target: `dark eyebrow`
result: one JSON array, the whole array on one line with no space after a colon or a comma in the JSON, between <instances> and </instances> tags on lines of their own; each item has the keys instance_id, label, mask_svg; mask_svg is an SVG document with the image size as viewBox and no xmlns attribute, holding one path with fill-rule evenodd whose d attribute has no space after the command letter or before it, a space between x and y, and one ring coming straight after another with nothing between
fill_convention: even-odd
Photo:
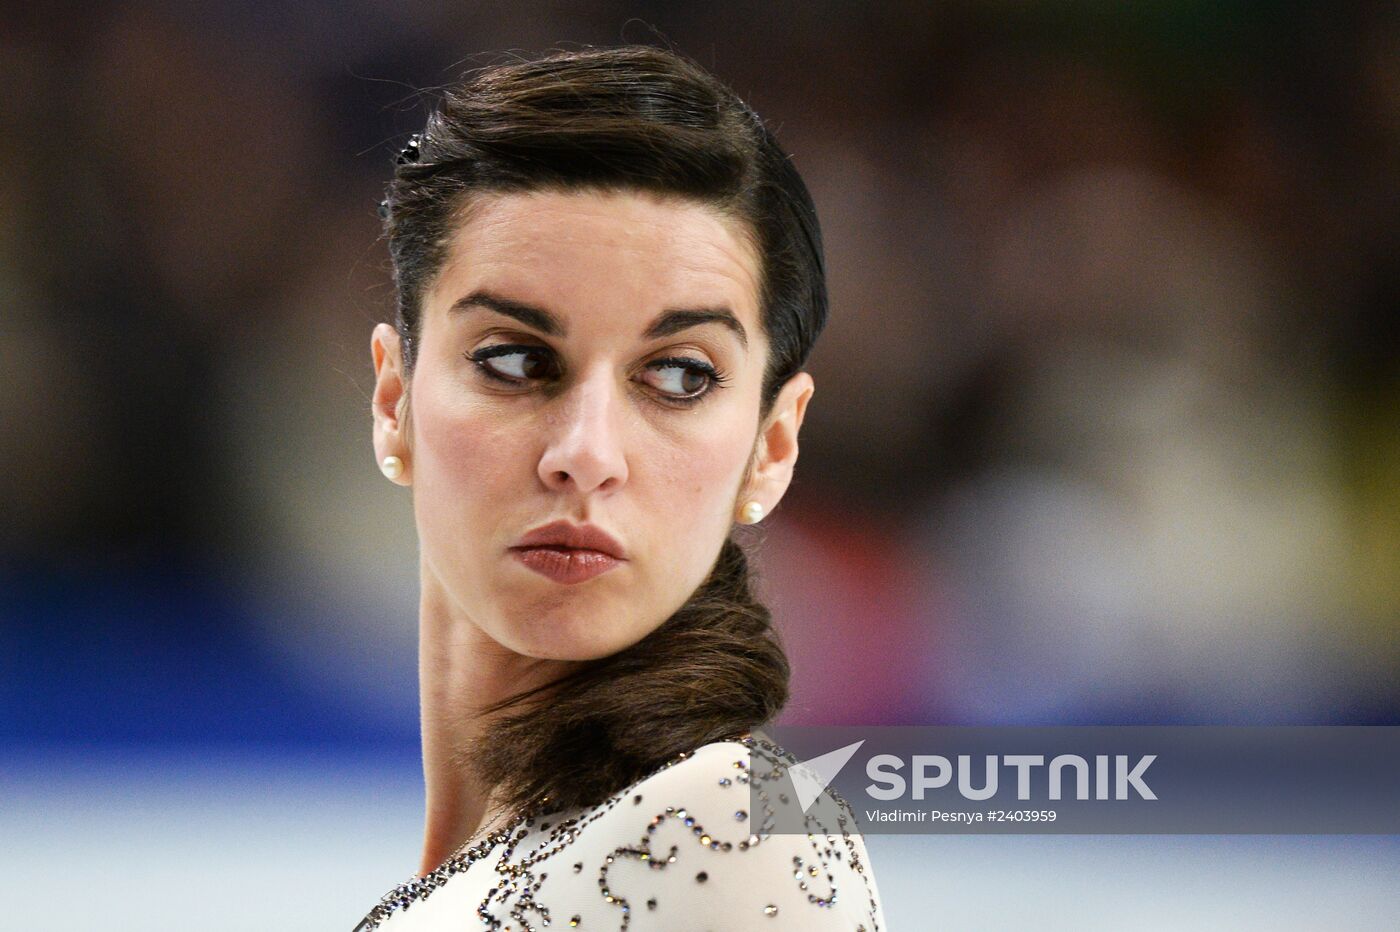
<instances>
[{"instance_id":1,"label":"dark eyebrow","mask_svg":"<svg viewBox=\"0 0 1400 932\"><path fill-rule=\"evenodd\" d=\"M747 336L744 327L731 310L723 307L691 309L669 309L660 314L644 332L643 337L648 339L671 335L685 329L707 323L720 323L734 333L746 351L748 346Z\"/></svg>"},{"instance_id":2,"label":"dark eyebrow","mask_svg":"<svg viewBox=\"0 0 1400 932\"><path fill-rule=\"evenodd\" d=\"M513 318L526 325L547 335L563 337L567 335L567 329L558 316L546 309L499 296L484 290L478 290L453 302L448 313L484 308ZM725 307L670 309L662 312L643 332L642 338L650 339L672 335L688 328L709 323L720 323L734 333L743 347L748 348L747 334L742 324L731 310Z\"/></svg>"},{"instance_id":3,"label":"dark eyebrow","mask_svg":"<svg viewBox=\"0 0 1400 932\"><path fill-rule=\"evenodd\" d=\"M484 290L478 290L455 301L449 309L449 314L480 307L511 317L532 328L550 336L564 336L567 330L557 316L547 310L497 296Z\"/></svg>"}]
</instances>

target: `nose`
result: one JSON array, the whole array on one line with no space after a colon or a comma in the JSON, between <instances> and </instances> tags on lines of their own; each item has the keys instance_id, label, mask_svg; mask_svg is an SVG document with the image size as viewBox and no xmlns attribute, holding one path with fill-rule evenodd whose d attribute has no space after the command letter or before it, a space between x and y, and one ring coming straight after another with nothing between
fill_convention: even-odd
<instances>
[{"instance_id":1,"label":"nose","mask_svg":"<svg viewBox=\"0 0 1400 932\"><path fill-rule=\"evenodd\" d=\"M623 441L623 430L618 421L623 412L609 373L600 367L599 371L575 383L556 399L557 409L549 419L552 429L538 467L539 475L547 487L554 490L587 493L597 490L609 491L626 483L628 472Z\"/></svg>"}]
</instances>

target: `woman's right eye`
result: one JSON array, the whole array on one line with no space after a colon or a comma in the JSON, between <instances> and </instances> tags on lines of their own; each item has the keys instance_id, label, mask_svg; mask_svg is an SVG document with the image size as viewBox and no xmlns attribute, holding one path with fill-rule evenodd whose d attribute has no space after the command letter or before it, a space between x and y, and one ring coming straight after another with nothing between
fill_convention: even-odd
<instances>
[{"instance_id":1,"label":"woman's right eye","mask_svg":"<svg viewBox=\"0 0 1400 932\"><path fill-rule=\"evenodd\" d=\"M554 373L552 353L543 347L521 345L497 344L469 353L467 358L474 363L488 376L506 382L519 383L535 379L551 377Z\"/></svg>"}]
</instances>

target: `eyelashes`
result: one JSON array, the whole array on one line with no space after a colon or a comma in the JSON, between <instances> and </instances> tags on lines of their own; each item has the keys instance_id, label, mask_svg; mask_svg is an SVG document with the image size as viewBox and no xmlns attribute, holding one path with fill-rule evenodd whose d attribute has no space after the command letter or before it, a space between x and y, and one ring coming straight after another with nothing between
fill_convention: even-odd
<instances>
[{"instance_id":1,"label":"eyelashes","mask_svg":"<svg viewBox=\"0 0 1400 932\"><path fill-rule=\"evenodd\" d=\"M468 359L477 365L486 375L509 383L518 384L528 379L558 377L557 366L553 365L553 354L543 347L525 345L495 344L466 354ZM507 358L516 356L532 361L531 372L525 371L526 364L522 362L520 374L516 375L507 372L503 372L494 365L488 364L488 360ZM541 361L551 365L547 371L539 371Z\"/></svg>"},{"instance_id":2,"label":"eyelashes","mask_svg":"<svg viewBox=\"0 0 1400 932\"><path fill-rule=\"evenodd\" d=\"M698 377L703 380L699 388L689 391L682 390L674 393L661 389L662 393L675 400L683 400L698 401L728 379L712 366L700 360L688 357L668 357L650 362L646 367L647 371L662 372L673 371L680 374L680 385L684 385L686 376Z\"/></svg>"},{"instance_id":3,"label":"eyelashes","mask_svg":"<svg viewBox=\"0 0 1400 932\"><path fill-rule=\"evenodd\" d=\"M486 377L494 381L523 387L536 380L556 381L562 374L554 353L546 347L521 344L497 344L464 354ZM644 368L645 372L677 373L679 378L671 379L684 389L688 380L697 377L703 380L701 387L691 391L672 392L648 382L664 403L689 407L698 403L726 383L729 377L705 361L691 357L673 356L650 361Z\"/></svg>"}]
</instances>

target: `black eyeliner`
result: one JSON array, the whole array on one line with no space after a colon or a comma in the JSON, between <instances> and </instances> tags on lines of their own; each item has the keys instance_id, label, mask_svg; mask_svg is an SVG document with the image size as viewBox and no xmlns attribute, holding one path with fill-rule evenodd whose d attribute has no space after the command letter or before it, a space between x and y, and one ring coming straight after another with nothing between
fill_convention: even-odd
<instances>
[{"instance_id":1,"label":"black eyeliner","mask_svg":"<svg viewBox=\"0 0 1400 932\"><path fill-rule=\"evenodd\" d=\"M697 403L728 381L728 377L707 362L690 357L664 357L648 362L645 368L682 368L703 373L709 380L707 387L694 395L679 396L658 392L664 403L688 406ZM552 350L537 345L501 343L466 352L464 356L490 378L500 382L518 386L530 381L502 374L485 364L486 360L497 357L538 352L553 354Z\"/></svg>"}]
</instances>

